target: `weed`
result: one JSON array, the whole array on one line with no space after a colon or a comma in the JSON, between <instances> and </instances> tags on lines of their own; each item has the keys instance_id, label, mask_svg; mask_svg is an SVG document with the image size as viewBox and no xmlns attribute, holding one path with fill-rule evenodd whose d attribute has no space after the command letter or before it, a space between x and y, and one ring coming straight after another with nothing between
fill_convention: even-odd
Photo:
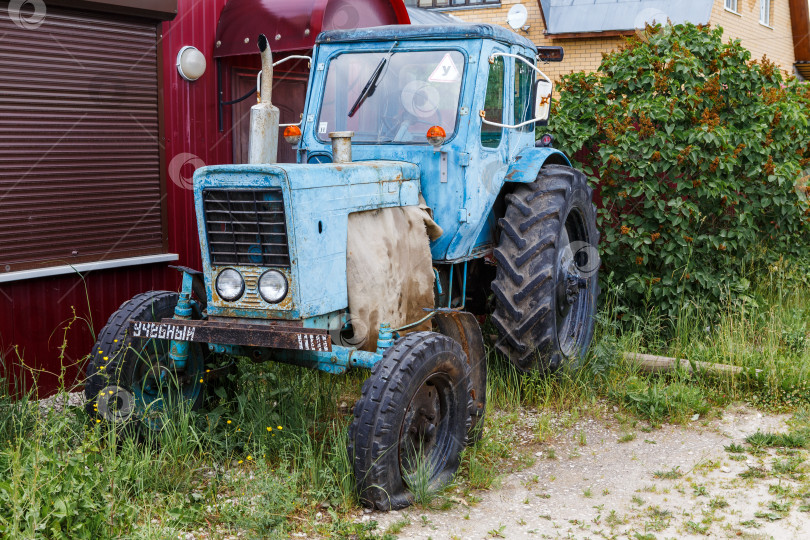
<instances>
[{"instance_id":1,"label":"weed","mask_svg":"<svg viewBox=\"0 0 810 540\"><path fill-rule=\"evenodd\" d=\"M735 443L733 443L729 445L724 447L725 450L730 453L743 453L747 450L743 446Z\"/></svg>"},{"instance_id":2,"label":"weed","mask_svg":"<svg viewBox=\"0 0 810 540\"><path fill-rule=\"evenodd\" d=\"M696 521L688 520L685 525L688 530L697 534L704 535L708 532L709 526L707 525L695 522Z\"/></svg>"},{"instance_id":3,"label":"weed","mask_svg":"<svg viewBox=\"0 0 810 540\"><path fill-rule=\"evenodd\" d=\"M771 501L768 506L769 509L778 512L789 512L791 506L791 502L789 501L777 502L779 501Z\"/></svg>"},{"instance_id":4,"label":"weed","mask_svg":"<svg viewBox=\"0 0 810 540\"><path fill-rule=\"evenodd\" d=\"M742 478L751 479L758 479L767 477L767 471L760 467L753 467L749 466L748 470L744 471L738 475Z\"/></svg>"},{"instance_id":5,"label":"weed","mask_svg":"<svg viewBox=\"0 0 810 540\"><path fill-rule=\"evenodd\" d=\"M657 479L668 479L673 480L681 478L684 474L679 470L680 466L676 466L668 471L655 471L652 476Z\"/></svg>"},{"instance_id":6,"label":"weed","mask_svg":"<svg viewBox=\"0 0 810 540\"><path fill-rule=\"evenodd\" d=\"M386 529L386 533L393 534L395 535L401 532L403 529L411 524L411 520L406 517L403 517L393 523Z\"/></svg>"},{"instance_id":7,"label":"weed","mask_svg":"<svg viewBox=\"0 0 810 540\"><path fill-rule=\"evenodd\" d=\"M624 434L620 436L617 442L622 443L630 442L636 439L636 435L634 432L630 432Z\"/></svg>"},{"instance_id":8,"label":"weed","mask_svg":"<svg viewBox=\"0 0 810 540\"><path fill-rule=\"evenodd\" d=\"M593 495L592 491L590 487L583 489L583 496L587 498L591 498Z\"/></svg>"},{"instance_id":9,"label":"weed","mask_svg":"<svg viewBox=\"0 0 810 540\"><path fill-rule=\"evenodd\" d=\"M708 496L708 491L705 485L693 485L693 494L696 496Z\"/></svg>"},{"instance_id":10,"label":"weed","mask_svg":"<svg viewBox=\"0 0 810 540\"><path fill-rule=\"evenodd\" d=\"M720 509L728 507L729 503L722 497L718 497L712 498L709 503L710 508L715 509Z\"/></svg>"},{"instance_id":11,"label":"weed","mask_svg":"<svg viewBox=\"0 0 810 540\"><path fill-rule=\"evenodd\" d=\"M810 441L806 432L790 432L785 434L765 433L759 431L747 437L746 442L756 447L775 447L798 448L807 448Z\"/></svg>"},{"instance_id":12,"label":"weed","mask_svg":"<svg viewBox=\"0 0 810 540\"><path fill-rule=\"evenodd\" d=\"M783 518L783 516L770 512L763 512L759 511L755 512L754 516L758 518L763 519L770 521L775 521L779 520Z\"/></svg>"},{"instance_id":13,"label":"weed","mask_svg":"<svg viewBox=\"0 0 810 540\"><path fill-rule=\"evenodd\" d=\"M774 473L777 474L792 475L800 472L801 466L805 459L800 456L791 456L784 459L778 459L773 461L772 468Z\"/></svg>"}]
</instances>

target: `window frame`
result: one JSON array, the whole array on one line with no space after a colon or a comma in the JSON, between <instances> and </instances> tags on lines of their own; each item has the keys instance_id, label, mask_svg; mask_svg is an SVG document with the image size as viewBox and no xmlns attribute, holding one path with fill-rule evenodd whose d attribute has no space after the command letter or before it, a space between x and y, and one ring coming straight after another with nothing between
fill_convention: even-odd
<instances>
[{"instance_id":1,"label":"window frame","mask_svg":"<svg viewBox=\"0 0 810 540\"><path fill-rule=\"evenodd\" d=\"M724 0L724 9L732 13L739 15L739 0Z\"/></svg>"},{"instance_id":2,"label":"window frame","mask_svg":"<svg viewBox=\"0 0 810 540\"><path fill-rule=\"evenodd\" d=\"M457 106L455 126L452 133L448 134L445 144L454 140L458 135L462 116L461 112L467 80L470 71L469 66L470 60L467 52L458 46L434 47L426 47L408 48L404 47L395 49L393 54L419 52L457 52L462 55L463 61L462 75L459 92L459 100ZM315 84L320 84L320 93L318 97L318 109L316 119L313 123L314 133L314 139L320 144L330 144L329 142L321 140L317 131L323 109L323 101L326 91L329 70L333 61L341 56L348 54L363 54L367 53L386 54L392 51L390 47L376 48L356 50L342 48L330 54L326 60L321 81ZM361 145L427 145L427 141L378 142L374 141L353 141L352 144Z\"/></svg>"},{"instance_id":3,"label":"window frame","mask_svg":"<svg viewBox=\"0 0 810 540\"><path fill-rule=\"evenodd\" d=\"M759 20L760 24L768 28L772 28L771 23L771 13L773 2L770 0L760 0L760 15Z\"/></svg>"},{"instance_id":4,"label":"window frame","mask_svg":"<svg viewBox=\"0 0 810 540\"><path fill-rule=\"evenodd\" d=\"M513 82L514 86L512 91L516 98L512 100L513 108L513 122L516 125L529 120L534 116L535 92L537 78L536 73L528 65L516 60L513 63ZM522 116L518 118L518 107L517 93L519 89L519 77L523 68L528 72L528 95L527 108ZM516 130L520 132L529 132L535 129L535 124L528 124ZM524 58L529 62L536 63L532 58L519 52L515 52Z\"/></svg>"},{"instance_id":5,"label":"window frame","mask_svg":"<svg viewBox=\"0 0 810 540\"><path fill-rule=\"evenodd\" d=\"M490 80L495 63L500 62L503 67L502 72L502 83L500 99L501 113L499 123L503 124L506 116L508 112L507 107L507 98L508 84L510 80L508 69L508 64L503 56L498 56L490 66L486 76L486 87L482 110L486 112L487 99L489 94L490 84ZM482 148L493 151L497 150L503 144L505 128L501 126L497 145L491 146L485 144L483 136L485 132L485 128L493 128L496 126L490 126L481 121L481 127L479 131L479 142ZM497 49L491 52L497 52Z\"/></svg>"}]
</instances>

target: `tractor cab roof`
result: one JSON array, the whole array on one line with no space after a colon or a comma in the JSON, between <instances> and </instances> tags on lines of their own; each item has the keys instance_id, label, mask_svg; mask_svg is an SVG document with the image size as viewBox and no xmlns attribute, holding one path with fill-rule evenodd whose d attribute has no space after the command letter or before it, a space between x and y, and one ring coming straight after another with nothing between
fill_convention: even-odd
<instances>
[{"instance_id":1,"label":"tractor cab roof","mask_svg":"<svg viewBox=\"0 0 810 540\"><path fill-rule=\"evenodd\" d=\"M318 36L316 43L321 44L384 41L414 41L464 39L492 39L508 45L516 45L525 47L536 52L536 46L526 38L497 25L483 24L448 24L444 25L393 25L345 30L335 30L323 32Z\"/></svg>"}]
</instances>

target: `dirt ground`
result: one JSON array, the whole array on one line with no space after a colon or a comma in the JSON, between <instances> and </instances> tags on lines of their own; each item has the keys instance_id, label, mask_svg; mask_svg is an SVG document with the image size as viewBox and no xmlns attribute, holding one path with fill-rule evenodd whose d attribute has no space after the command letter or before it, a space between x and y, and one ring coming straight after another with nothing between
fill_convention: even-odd
<instances>
[{"instance_id":1,"label":"dirt ground","mask_svg":"<svg viewBox=\"0 0 810 540\"><path fill-rule=\"evenodd\" d=\"M785 431L787 416L765 415L744 407L727 408L720 419L695 419L686 426L666 425L648 432L635 430L635 439L620 443L619 438L628 433L607 413L604 420L581 419L548 442L536 446L534 465L504 477L498 487L478 494L482 499L474 504L460 503L445 511L412 508L392 513L368 513L359 519L378 521L380 531L405 520L411 522L397 533L400 538L431 539L536 538L756 538L810 538L810 515L793 502L790 509L773 504L785 504L779 497L785 487L799 488L799 482L788 475L745 478L739 474L760 467L769 472L778 454L774 449L757 456L729 453L723 448L733 443L743 444L745 437L757 431Z\"/></svg>"}]
</instances>

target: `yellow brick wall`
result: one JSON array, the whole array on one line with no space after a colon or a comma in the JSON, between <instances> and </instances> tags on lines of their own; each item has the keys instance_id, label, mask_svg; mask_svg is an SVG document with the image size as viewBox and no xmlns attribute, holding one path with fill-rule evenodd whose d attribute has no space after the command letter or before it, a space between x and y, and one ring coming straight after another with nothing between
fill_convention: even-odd
<instances>
[{"instance_id":1,"label":"yellow brick wall","mask_svg":"<svg viewBox=\"0 0 810 540\"><path fill-rule=\"evenodd\" d=\"M553 40L545 35L545 29L538 2L534 0L502 0L501 6L476 9L451 10L447 12L465 21L496 24L509 28L506 20L508 11L514 4L521 3L528 9L528 31L517 31L539 45L562 45L565 50L565 60L561 63L551 63L541 68L555 81L561 75L580 70L595 71L602 60L602 55L618 48L625 42L623 37L615 37ZM759 0L738 0L739 15L724 10L724 0L714 0L710 23L724 27L724 39L740 39L743 45L751 51L753 58L760 59L764 53L788 72L792 72L794 60L792 35L789 14L788 0L772 0L771 29L759 23Z\"/></svg>"},{"instance_id":2,"label":"yellow brick wall","mask_svg":"<svg viewBox=\"0 0 810 540\"><path fill-rule=\"evenodd\" d=\"M788 0L772 0L770 28L760 24L760 0L738 0L738 15L724 9L724 0L715 0L711 17L711 26L721 26L724 30L724 40L735 39L740 39L743 46L750 50L753 59L760 59L765 54L785 71L789 73L793 73L794 52Z\"/></svg>"},{"instance_id":3,"label":"yellow brick wall","mask_svg":"<svg viewBox=\"0 0 810 540\"><path fill-rule=\"evenodd\" d=\"M613 37L609 38L604 38L552 40L545 35L545 28L541 14L539 4L536 0L502 0L500 6L475 9L454 10L446 12L468 22L472 22L498 24L510 29L506 21L508 11L515 4L521 3L528 9L528 31L519 30L518 33L525 36L538 45L559 45L565 48L565 60L560 63L550 63L540 68L555 82L560 75L583 70L593 71L597 69L601 61L603 52L609 52L619 47L623 42L622 38Z\"/></svg>"}]
</instances>

